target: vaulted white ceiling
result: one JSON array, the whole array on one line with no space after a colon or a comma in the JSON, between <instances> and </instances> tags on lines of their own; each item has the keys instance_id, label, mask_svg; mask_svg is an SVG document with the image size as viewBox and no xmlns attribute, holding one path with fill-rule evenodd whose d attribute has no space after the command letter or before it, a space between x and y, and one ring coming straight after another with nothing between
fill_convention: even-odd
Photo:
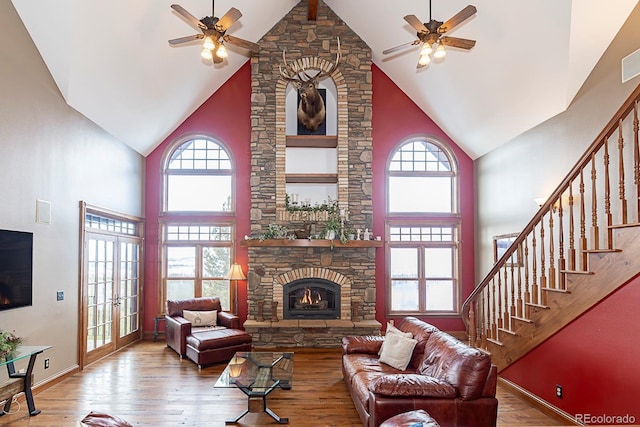
<instances>
[{"instance_id":1,"label":"vaulted white ceiling","mask_svg":"<svg viewBox=\"0 0 640 427\"><path fill-rule=\"evenodd\" d=\"M593 68L639 0L433 0L432 18L445 21L470 3L477 7L478 13L447 35L478 40L471 51L451 49L444 62L416 70L418 47L412 47L393 55L383 56L382 50L415 40L415 32L402 17L412 13L426 23L429 19L429 2L425 0L323 0L327 5L371 47L374 63L394 81L403 91L474 159L566 109ZM69 105L142 154L148 154L248 60L243 50L233 49L224 64L213 66L202 63L199 44L172 48L166 40L198 33L170 8L171 3L178 3L198 18L211 15L211 0L11 0L66 101ZM215 4L217 17L233 6L244 14L227 32L232 35L256 42L297 4L300 0L217 0Z\"/></svg>"}]
</instances>

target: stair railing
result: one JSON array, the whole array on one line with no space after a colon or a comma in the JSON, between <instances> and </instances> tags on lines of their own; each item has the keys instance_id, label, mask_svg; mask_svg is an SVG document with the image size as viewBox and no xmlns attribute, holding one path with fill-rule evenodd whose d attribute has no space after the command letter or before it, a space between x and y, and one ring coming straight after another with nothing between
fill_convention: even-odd
<instances>
[{"instance_id":1,"label":"stair railing","mask_svg":"<svg viewBox=\"0 0 640 427\"><path fill-rule=\"evenodd\" d=\"M472 345L486 349L486 341L500 342L500 334L513 334L514 322L530 322L529 313L532 308L547 309L547 292L567 292L565 276L567 272L588 274L587 253L615 251L612 240L612 227L628 225L630 221L639 222L640 202L640 147L638 139L638 106L640 99L639 85L540 208L463 304L462 314ZM628 200L633 200L630 210Z\"/></svg>"}]
</instances>

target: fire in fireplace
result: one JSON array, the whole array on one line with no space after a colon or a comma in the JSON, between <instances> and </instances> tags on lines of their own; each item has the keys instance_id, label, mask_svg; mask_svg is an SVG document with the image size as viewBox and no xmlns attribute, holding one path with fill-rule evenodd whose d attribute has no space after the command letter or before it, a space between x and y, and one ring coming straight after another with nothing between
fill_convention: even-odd
<instances>
[{"instance_id":1,"label":"fire in fireplace","mask_svg":"<svg viewBox=\"0 0 640 427\"><path fill-rule=\"evenodd\" d=\"M324 279L313 278L311 279L301 279L290 283L283 286L283 315L284 319L336 319L340 317L340 285Z\"/></svg>"}]
</instances>

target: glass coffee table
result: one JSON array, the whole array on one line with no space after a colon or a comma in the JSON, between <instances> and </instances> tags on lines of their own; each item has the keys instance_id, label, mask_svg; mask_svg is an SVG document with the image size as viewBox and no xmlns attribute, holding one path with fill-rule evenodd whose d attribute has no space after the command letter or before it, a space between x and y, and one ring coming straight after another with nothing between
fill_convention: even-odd
<instances>
[{"instance_id":1,"label":"glass coffee table","mask_svg":"<svg viewBox=\"0 0 640 427\"><path fill-rule=\"evenodd\" d=\"M288 418L281 418L267 407L266 397L276 388L291 389L293 380L293 352L237 352L228 364L213 387L224 388L238 388L248 397L247 409L235 419L226 420L225 424L235 424L249 412L265 412L280 424L288 424Z\"/></svg>"}]
</instances>

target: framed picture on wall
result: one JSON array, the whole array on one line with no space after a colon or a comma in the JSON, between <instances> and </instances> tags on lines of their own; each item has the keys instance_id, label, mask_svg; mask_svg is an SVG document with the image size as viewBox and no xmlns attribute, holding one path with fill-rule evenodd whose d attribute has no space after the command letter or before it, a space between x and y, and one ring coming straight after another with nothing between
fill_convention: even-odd
<instances>
[{"instance_id":1,"label":"framed picture on wall","mask_svg":"<svg viewBox=\"0 0 640 427\"><path fill-rule=\"evenodd\" d=\"M507 250L515 240L519 233L513 233L507 234L494 236L493 240L494 256L494 263L498 261L506 252ZM522 266L523 264L521 247L520 246L507 263L507 266Z\"/></svg>"}]
</instances>

